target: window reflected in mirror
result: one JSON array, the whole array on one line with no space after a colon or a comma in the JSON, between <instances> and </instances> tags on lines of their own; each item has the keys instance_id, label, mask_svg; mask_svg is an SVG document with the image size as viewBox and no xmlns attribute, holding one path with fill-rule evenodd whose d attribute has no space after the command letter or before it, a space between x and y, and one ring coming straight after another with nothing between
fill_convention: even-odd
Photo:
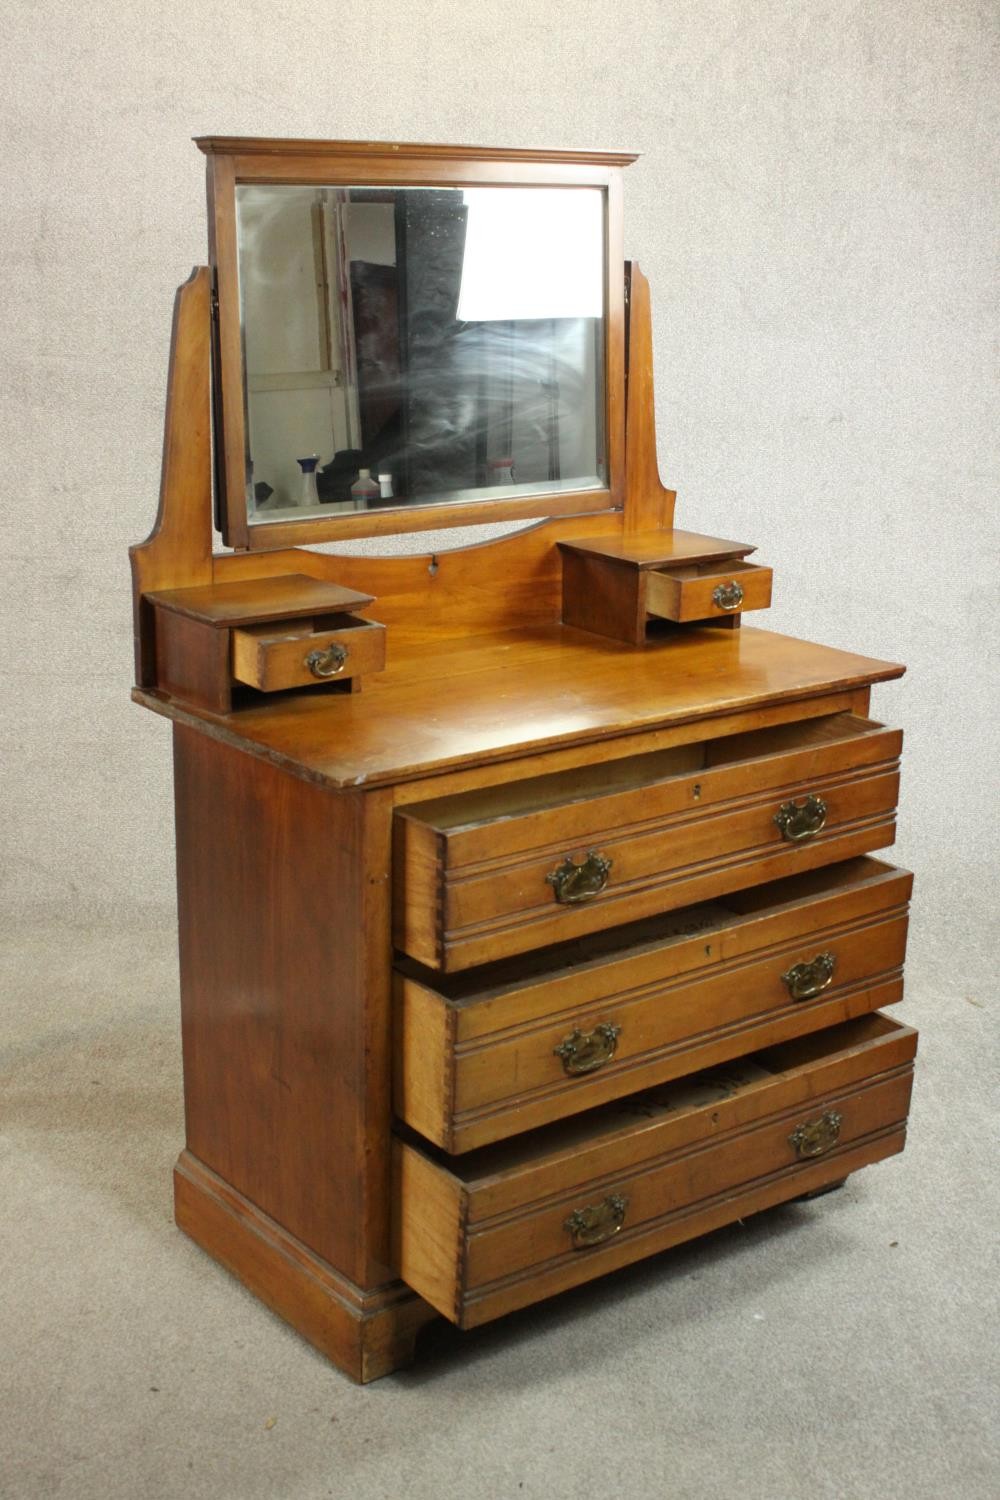
<instances>
[{"instance_id":1,"label":"window reflected in mirror","mask_svg":"<svg viewBox=\"0 0 1000 1500\"><path fill-rule=\"evenodd\" d=\"M371 188L244 185L237 187L240 287L245 369L248 513L258 523L378 509L601 489L607 485L605 402L605 202L598 188Z\"/></svg>"}]
</instances>

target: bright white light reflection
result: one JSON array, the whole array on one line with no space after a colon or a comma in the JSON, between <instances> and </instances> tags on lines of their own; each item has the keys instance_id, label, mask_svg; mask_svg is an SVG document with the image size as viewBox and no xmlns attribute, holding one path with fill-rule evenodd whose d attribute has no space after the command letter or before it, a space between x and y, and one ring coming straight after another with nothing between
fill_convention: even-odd
<instances>
[{"instance_id":1,"label":"bright white light reflection","mask_svg":"<svg viewBox=\"0 0 1000 1500\"><path fill-rule=\"evenodd\" d=\"M557 318L603 317L603 206L601 189L479 189L464 190L468 214L462 279L457 316L463 322Z\"/></svg>"}]
</instances>

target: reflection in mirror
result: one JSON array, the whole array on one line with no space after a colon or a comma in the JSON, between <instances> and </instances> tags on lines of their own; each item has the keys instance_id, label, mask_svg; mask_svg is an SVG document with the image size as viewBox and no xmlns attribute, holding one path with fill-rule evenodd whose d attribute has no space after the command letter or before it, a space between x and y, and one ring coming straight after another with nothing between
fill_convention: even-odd
<instances>
[{"instance_id":1,"label":"reflection in mirror","mask_svg":"<svg viewBox=\"0 0 1000 1500\"><path fill-rule=\"evenodd\" d=\"M508 498L606 486L604 357L605 271L604 193L597 188L354 188L242 185L237 188L240 284L246 382L248 509L251 521L264 522L399 506Z\"/></svg>"}]
</instances>

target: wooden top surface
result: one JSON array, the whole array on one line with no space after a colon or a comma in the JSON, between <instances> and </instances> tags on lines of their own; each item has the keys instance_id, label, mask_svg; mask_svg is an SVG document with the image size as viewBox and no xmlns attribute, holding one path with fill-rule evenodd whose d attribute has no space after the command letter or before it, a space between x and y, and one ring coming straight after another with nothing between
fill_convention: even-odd
<instances>
[{"instance_id":1,"label":"wooden top surface","mask_svg":"<svg viewBox=\"0 0 1000 1500\"><path fill-rule=\"evenodd\" d=\"M223 627L272 621L359 609L372 602L374 596L302 575L284 575L275 577L153 592L145 596L148 601L206 624Z\"/></svg>"},{"instance_id":2,"label":"wooden top surface","mask_svg":"<svg viewBox=\"0 0 1000 1500\"><path fill-rule=\"evenodd\" d=\"M745 557L757 549L754 545L677 530L659 530L591 539L560 540L557 545L564 550L598 556L641 570L673 564L709 561L715 558Z\"/></svg>"},{"instance_id":3,"label":"wooden top surface","mask_svg":"<svg viewBox=\"0 0 1000 1500\"><path fill-rule=\"evenodd\" d=\"M546 749L563 748L749 708L857 687L901 676L905 668L757 629L688 628L637 648L556 624L469 639L424 638L418 643L399 643L389 631L387 670L366 678L363 692L352 695L303 690L220 716L196 710L151 691L134 690L138 702L313 779L341 788L394 783L457 768L483 765Z\"/></svg>"}]
</instances>

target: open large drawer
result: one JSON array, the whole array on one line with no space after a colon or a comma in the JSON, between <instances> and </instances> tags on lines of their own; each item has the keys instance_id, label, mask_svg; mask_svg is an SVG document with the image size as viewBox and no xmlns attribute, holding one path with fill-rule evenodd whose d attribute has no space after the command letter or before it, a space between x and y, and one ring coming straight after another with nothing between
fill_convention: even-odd
<instances>
[{"instance_id":1,"label":"open large drawer","mask_svg":"<svg viewBox=\"0 0 1000 1500\"><path fill-rule=\"evenodd\" d=\"M894 838L901 732L850 714L824 716L407 806L395 816L394 935L397 947L429 967L448 971L476 965L645 917L729 891L890 845Z\"/></svg>"},{"instance_id":2,"label":"open large drawer","mask_svg":"<svg viewBox=\"0 0 1000 1500\"><path fill-rule=\"evenodd\" d=\"M900 1000L912 875L863 856L532 954L446 977L403 962L395 973L395 1035L394 1098L396 1114L429 1140L451 1153L469 1150L639 1090Z\"/></svg>"},{"instance_id":3,"label":"open large drawer","mask_svg":"<svg viewBox=\"0 0 1000 1500\"><path fill-rule=\"evenodd\" d=\"M407 1138L394 1142L395 1253L399 1273L425 1300L462 1327L471 1327L762 1209L821 1187L903 1148L917 1033L876 1013L798 1039L498 1145L451 1160Z\"/></svg>"}]
</instances>

